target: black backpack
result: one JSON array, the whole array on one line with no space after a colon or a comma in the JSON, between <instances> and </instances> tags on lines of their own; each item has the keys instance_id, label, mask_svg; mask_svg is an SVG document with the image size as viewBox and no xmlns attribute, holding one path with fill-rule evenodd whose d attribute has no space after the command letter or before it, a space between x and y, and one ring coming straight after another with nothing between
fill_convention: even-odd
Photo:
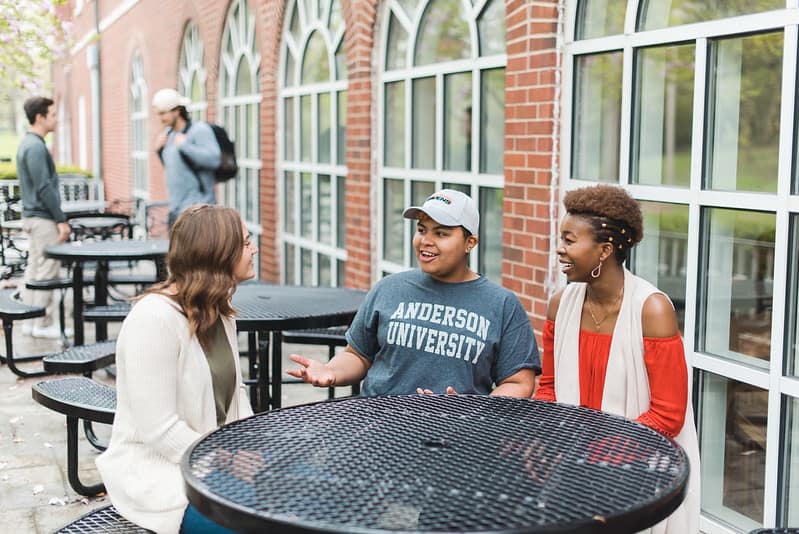
<instances>
[{"instance_id":1,"label":"black backpack","mask_svg":"<svg viewBox=\"0 0 799 534\"><path fill-rule=\"evenodd\" d=\"M235 177L238 172L238 167L235 154L235 146L233 141L231 141L225 129L217 124L207 123L211 128L214 134L220 149L220 164L215 170L215 178L217 183L225 182ZM201 192L205 194L205 187L198 175L196 167L192 161L181 152L184 161L194 173L199 183ZM192 123L190 121L184 133L188 131Z\"/></svg>"}]
</instances>

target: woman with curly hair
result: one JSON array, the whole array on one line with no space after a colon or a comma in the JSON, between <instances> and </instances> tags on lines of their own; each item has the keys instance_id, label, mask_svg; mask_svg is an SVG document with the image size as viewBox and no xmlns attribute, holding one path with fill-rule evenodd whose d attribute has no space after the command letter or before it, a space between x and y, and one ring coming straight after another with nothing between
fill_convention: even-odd
<instances>
[{"instance_id":1,"label":"woman with curly hair","mask_svg":"<svg viewBox=\"0 0 799 534\"><path fill-rule=\"evenodd\" d=\"M109 448L95 461L112 502L121 515L137 525L159 533L198 532L230 532L202 516L188 504L179 463L184 452L199 437L223 424L252 414L246 391L240 379L239 357L231 297L238 284L254 276L253 257L256 252L239 214L234 209L218 206L200 205L184 210L173 226L166 260L169 273L167 280L149 289L135 304L122 325L116 345L117 383L117 406Z\"/></svg>"},{"instance_id":2,"label":"woman with curly hair","mask_svg":"<svg viewBox=\"0 0 799 534\"><path fill-rule=\"evenodd\" d=\"M569 191L563 200L567 212L561 223L557 256L569 284L550 299L543 335L543 371L535 399L585 406L634 419L677 441L688 453L691 471L688 492L684 502L671 516L654 527L651 531L661 533L696 533L699 529L699 452L691 405L688 398L688 371L674 308L668 297L648 282L628 271L624 266L630 250L643 238L643 222L639 204L620 186L598 185Z\"/></svg>"}]
</instances>

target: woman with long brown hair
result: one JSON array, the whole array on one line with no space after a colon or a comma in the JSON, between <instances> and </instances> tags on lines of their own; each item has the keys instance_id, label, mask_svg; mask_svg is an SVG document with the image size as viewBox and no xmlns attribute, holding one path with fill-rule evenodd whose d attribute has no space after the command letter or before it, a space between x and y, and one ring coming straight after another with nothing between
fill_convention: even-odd
<instances>
[{"instance_id":1,"label":"woman with long brown hair","mask_svg":"<svg viewBox=\"0 0 799 534\"><path fill-rule=\"evenodd\" d=\"M96 463L113 504L124 517L136 524L159 533L170 533L182 531L227 532L188 506L179 464L182 455L197 438L221 425L253 414L240 377L239 358L231 297L238 284L254 276L253 257L256 251L238 213L234 209L218 206L200 205L184 210L172 228L166 261L169 273L167 280L151 288L136 302L121 328L116 347L117 379L117 409L108 450L96 459Z\"/></svg>"}]
</instances>

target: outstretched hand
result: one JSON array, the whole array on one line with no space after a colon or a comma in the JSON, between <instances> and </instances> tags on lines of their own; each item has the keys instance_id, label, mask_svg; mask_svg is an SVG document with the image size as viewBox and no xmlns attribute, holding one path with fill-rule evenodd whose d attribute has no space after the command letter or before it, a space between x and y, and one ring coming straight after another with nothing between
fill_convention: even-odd
<instances>
[{"instance_id":1,"label":"outstretched hand","mask_svg":"<svg viewBox=\"0 0 799 534\"><path fill-rule=\"evenodd\" d=\"M335 373L328 367L324 364L316 360L306 358L296 354L291 354L290 359L302 367L298 369L292 369L285 371L291 376L302 379L306 382L318 387L327 387L335 385Z\"/></svg>"},{"instance_id":2,"label":"outstretched hand","mask_svg":"<svg viewBox=\"0 0 799 534\"><path fill-rule=\"evenodd\" d=\"M433 395L434 393L432 390L428 389L417 388L416 391L419 394ZM446 389L446 394L451 395L457 395L456 391L453 387L449 386Z\"/></svg>"}]
</instances>

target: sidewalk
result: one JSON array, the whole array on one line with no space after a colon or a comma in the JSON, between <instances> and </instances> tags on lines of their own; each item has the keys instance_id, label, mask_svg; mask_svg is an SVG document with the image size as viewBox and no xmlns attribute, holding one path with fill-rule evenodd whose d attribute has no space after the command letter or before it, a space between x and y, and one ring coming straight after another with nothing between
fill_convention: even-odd
<instances>
[{"instance_id":1,"label":"sidewalk","mask_svg":"<svg viewBox=\"0 0 799 534\"><path fill-rule=\"evenodd\" d=\"M66 466L66 417L37 404L31 397L31 386L46 377L19 379L4 365L0 365L0 504L0 532L35 533L50 533L91 510L108 504L107 497L85 498L75 493L68 484ZM14 323L14 350L20 355L61 350L59 341L33 339L22 334L21 324ZM283 386L283 407L326 399L326 389L317 389L304 384L292 384ZM79 446L80 479L85 484L93 484L100 480L93 462L99 453L86 440L81 428ZM288 354L296 352L323 360L327 357L327 347L293 346L287 344L284 349L285 360L284 369L292 365L288 360ZM110 426L94 425L98 435L104 442L110 434ZM95 373L95 379L113 385L113 380L103 370ZM86 340L94 340L93 327L87 325ZM109 326L109 337L113 339L119 327ZM34 369L41 364L30 362L19 367ZM349 395L349 388L341 388L340 395ZM246 338L241 336L242 348L246 347ZM246 369L246 360L242 359L242 367ZM0 345L4 343L0 332Z\"/></svg>"}]
</instances>

